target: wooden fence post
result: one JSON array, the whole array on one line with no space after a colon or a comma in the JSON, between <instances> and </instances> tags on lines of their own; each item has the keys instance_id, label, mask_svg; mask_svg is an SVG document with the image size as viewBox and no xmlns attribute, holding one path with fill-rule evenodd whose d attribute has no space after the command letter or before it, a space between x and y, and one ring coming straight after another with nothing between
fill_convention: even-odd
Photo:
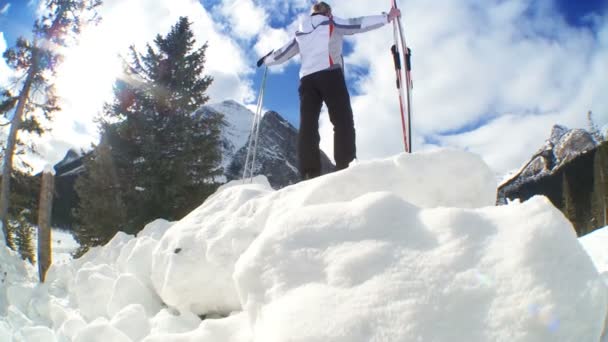
<instances>
[{"instance_id":1,"label":"wooden fence post","mask_svg":"<svg viewBox=\"0 0 608 342\"><path fill-rule=\"evenodd\" d=\"M40 282L44 282L46 274L52 262L51 251L51 222L52 204L54 189L54 171L51 167L47 166L42 174L41 188L39 205L38 218L38 265Z\"/></svg>"}]
</instances>

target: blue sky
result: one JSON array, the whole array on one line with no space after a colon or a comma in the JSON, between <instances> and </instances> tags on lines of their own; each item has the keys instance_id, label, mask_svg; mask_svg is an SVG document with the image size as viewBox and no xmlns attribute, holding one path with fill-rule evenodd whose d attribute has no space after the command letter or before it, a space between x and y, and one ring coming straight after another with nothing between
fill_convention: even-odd
<instances>
[{"instance_id":1,"label":"blue sky","mask_svg":"<svg viewBox=\"0 0 608 342\"><path fill-rule=\"evenodd\" d=\"M490 0L482 2L472 0L400 1L407 40L414 50L414 115L413 122L415 151L439 146L466 149L480 154L498 174L517 168L541 145L555 123L573 127L586 127L586 110L592 109L600 126L608 123L608 103L604 98L608 78L605 66L608 35L608 0L569 1L565 0ZM255 68L256 59L270 49L280 47L295 30L291 23L307 12L310 0L224 0L202 1L198 4L185 0L105 0L102 16L105 23L85 37L82 46L68 51L63 79L59 80L60 90L66 94L66 111L79 116L71 121L56 123L60 127L72 126L80 135L61 134L49 139L41 149L49 160L60 158L67 148L88 145L95 140L93 117L103 101L98 98L83 100L82 89L90 89L89 93L106 93L120 66L107 61L131 44L141 45L152 40L155 34L165 32L179 15L188 15L195 23L195 33L200 41L209 40L208 71L216 80L211 91L212 101L232 99L251 105L255 103L262 71ZM400 124L393 68L389 50L392 40L392 27L387 27L347 39L345 48L346 70L356 121L359 157L364 159L388 156L401 151ZM297 94L299 65L297 61L271 68L266 91L265 109L277 110L297 127L299 102ZM36 7L27 0L0 0L0 31L9 46L14 44L16 36L30 33ZM389 8L381 3L362 0L331 1L335 15L343 17L377 14ZM331 157L331 127L325 115L321 118L322 147ZM85 82L82 75L92 72L86 60L96 62L99 66ZM518 132L521 136L514 142L511 133Z\"/></svg>"}]
</instances>

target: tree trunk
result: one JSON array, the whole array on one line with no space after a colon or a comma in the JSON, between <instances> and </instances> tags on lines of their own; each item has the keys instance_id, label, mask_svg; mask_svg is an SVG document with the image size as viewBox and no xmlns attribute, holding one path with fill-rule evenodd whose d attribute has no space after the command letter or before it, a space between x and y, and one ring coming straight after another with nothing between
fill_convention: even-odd
<instances>
[{"instance_id":1,"label":"tree trunk","mask_svg":"<svg viewBox=\"0 0 608 342\"><path fill-rule=\"evenodd\" d=\"M45 280L46 273L52 263L51 248L51 224L52 204L54 188L54 178L53 173L45 170L42 175L40 198L38 216L38 265L40 282L44 282Z\"/></svg>"},{"instance_id":2,"label":"tree trunk","mask_svg":"<svg viewBox=\"0 0 608 342\"><path fill-rule=\"evenodd\" d=\"M17 136L21 126L27 102L29 98L34 78L38 71L38 64L37 49L34 43L33 52L32 63L28 71L28 74L23 87L20 93L18 102L12 122L6 146L2 171L2 180L0 194L0 219L2 224L2 228L7 246L12 246L12 241L8 229L8 214L10 191L10 183L13 166L13 157L15 152L17 140Z\"/></svg>"}]
</instances>

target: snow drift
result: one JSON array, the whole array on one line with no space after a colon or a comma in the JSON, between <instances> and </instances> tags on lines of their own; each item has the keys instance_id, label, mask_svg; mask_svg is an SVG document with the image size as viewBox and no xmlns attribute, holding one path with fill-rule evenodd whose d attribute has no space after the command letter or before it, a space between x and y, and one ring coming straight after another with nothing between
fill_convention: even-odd
<instances>
[{"instance_id":1,"label":"snow drift","mask_svg":"<svg viewBox=\"0 0 608 342\"><path fill-rule=\"evenodd\" d=\"M262 176L250 183L234 182L221 188L201 206L179 222L155 221L135 238L120 233L107 246L94 250L70 264L51 268L46 286L28 285L36 290L10 292L5 320L0 319L0 337L11 336L19 341L116 341L231 341L571 341L599 341L604 327L608 301L608 290L591 258L579 242L568 220L543 197L496 207L496 186L493 174L478 157L465 152L442 150L361 163L336 173L274 191ZM23 288L28 286L16 284L10 287Z\"/></svg>"}]
</instances>

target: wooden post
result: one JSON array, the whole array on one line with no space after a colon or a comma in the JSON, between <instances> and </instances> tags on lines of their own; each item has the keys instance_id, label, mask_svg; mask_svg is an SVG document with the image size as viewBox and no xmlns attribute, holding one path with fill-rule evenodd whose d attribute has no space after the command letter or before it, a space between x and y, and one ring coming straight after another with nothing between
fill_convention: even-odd
<instances>
[{"instance_id":1,"label":"wooden post","mask_svg":"<svg viewBox=\"0 0 608 342\"><path fill-rule=\"evenodd\" d=\"M40 282L44 282L46 274L52 262L51 251L51 222L52 204L54 189L54 173L52 167L47 167L42 174L41 188L39 205L38 218L38 265Z\"/></svg>"}]
</instances>

